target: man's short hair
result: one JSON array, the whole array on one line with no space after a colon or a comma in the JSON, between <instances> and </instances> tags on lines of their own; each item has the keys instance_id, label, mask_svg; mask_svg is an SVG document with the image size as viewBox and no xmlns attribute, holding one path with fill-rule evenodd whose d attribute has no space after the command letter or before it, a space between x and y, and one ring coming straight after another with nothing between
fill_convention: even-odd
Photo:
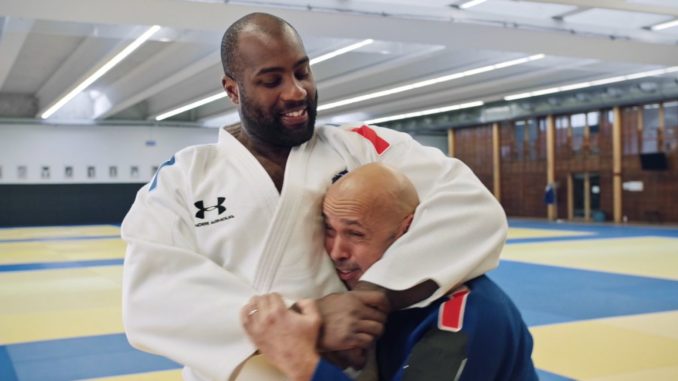
<instances>
[{"instance_id":1,"label":"man's short hair","mask_svg":"<svg viewBox=\"0 0 678 381\"><path fill-rule=\"evenodd\" d=\"M249 25L253 23L258 19L265 19L274 23L268 24L259 23L258 27L266 32L273 34L276 31L269 26L274 25L279 27L284 26L291 28L298 35L295 28L286 21L279 17L266 13L256 12L247 15L234 22L224 33L221 44L221 58L224 71L225 74L235 80L237 80L236 76L238 76L242 67L242 63L237 52L240 33Z\"/></svg>"}]
</instances>

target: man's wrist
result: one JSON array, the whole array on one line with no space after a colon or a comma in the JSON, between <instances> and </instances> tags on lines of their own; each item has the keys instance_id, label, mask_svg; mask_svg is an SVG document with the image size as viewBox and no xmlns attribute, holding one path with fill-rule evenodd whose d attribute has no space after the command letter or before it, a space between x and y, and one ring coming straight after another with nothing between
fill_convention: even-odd
<instances>
[{"instance_id":1,"label":"man's wrist","mask_svg":"<svg viewBox=\"0 0 678 381\"><path fill-rule=\"evenodd\" d=\"M352 290L361 291L376 291L380 292L384 295L388 305L378 309L383 310L385 307L387 310L381 312L388 314L393 310L394 302L395 301L391 299L395 296L392 291L373 283L364 281L359 281L353 288Z\"/></svg>"},{"instance_id":2,"label":"man's wrist","mask_svg":"<svg viewBox=\"0 0 678 381\"><path fill-rule=\"evenodd\" d=\"M290 381L310 381L313 379L317 366L320 361L320 357L317 353L313 353L303 357L299 361L295 361L293 366L288 370L287 375L290 379Z\"/></svg>"}]
</instances>

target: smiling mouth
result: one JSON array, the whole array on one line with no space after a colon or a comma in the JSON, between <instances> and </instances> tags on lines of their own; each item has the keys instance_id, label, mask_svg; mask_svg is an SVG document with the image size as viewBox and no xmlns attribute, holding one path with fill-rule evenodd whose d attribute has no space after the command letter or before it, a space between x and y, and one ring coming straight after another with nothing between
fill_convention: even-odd
<instances>
[{"instance_id":1,"label":"smiling mouth","mask_svg":"<svg viewBox=\"0 0 678 381\"><path fill-rule=\"evenodd\" d=\"M296 125L307 122L308 118L307 108L303 108L292 111L285 112L281 114L283 123L286 125Z\"/></svg>"},{"instance_id":2,"label":"smiling mouth","mask_svg":"<svg viewBox=\"0 0 678 381\"><path fill-rule=\"evenodd\" d=\"M293 118L302 116L306 114L306 108L298 110L284 113L283 112L283 116L287 117L291 117Z\"/></svg>"}]
</instances>

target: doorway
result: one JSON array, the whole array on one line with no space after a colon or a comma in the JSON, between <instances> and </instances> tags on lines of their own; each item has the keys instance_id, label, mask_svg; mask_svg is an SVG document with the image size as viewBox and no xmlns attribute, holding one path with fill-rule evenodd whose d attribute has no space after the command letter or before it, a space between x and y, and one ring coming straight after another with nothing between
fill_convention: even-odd
<instances>
[{"instance_id":1,"label":"doorway","mask_svg":"<svg viewBox=\"0 0 678 381\"><path fill-rule=\"evenodd\" d=\"M600 174L584 172L585 173L575 173L571 174L571 190L572 198L571 211L570 215L575 219L582 219L586 221L597 220L601 218L600 203Z\"/></svg>"}]
</instances>

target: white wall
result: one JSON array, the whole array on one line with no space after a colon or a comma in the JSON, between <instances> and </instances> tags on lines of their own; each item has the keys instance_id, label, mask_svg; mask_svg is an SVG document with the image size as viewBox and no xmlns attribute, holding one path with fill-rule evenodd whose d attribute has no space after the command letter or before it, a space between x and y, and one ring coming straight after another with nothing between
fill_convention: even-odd
<instances>
[{"instance_id":1,"label":"white wall","mask_svg":"<svg viewBox=\"0 0 678 381\"><path fill-rule=\"evenodd\" d=\"M217 141L218 129L138 126L79 126L59 125L55 126L39 125L0 125L0 184L94 183L111 183L148 182L154 174L153 168L170 158L175 152L190 145L212 143ZM437 147L447 154L447 140L446 136L412 135L423 144ZM88 177L88 167L95 167L95 178ZM26 173L25 178L19 178L19 167L25 167ZM65 177L66 167L72 167L72 178ZM49 178L43 178L43 167L49 167ZM111 177L110 170L111 166L116 167L117 176ZM131 167L136 167L139 171L136 177L132 176ZM147 145L152 141L156 145Z\"/></svg>"},{"instance_id":2,"label":"white wall","mask_svg":"<svg viewBox=\"0 0 678 381\"><path fill-rule=\"evenodd\" d=\"M148 182L153 175L153 168L171 157L173 153L184 147L191 145L216 142L219 129L136 126L93 126L0 125L0 166L1 172L0 183L28 184L59 183L81 183ZM18 175L20 165L26 168L26 177L20 179ZM43 167L49 167L50 178L42 178ZM88 178L88 167L95 167L95 178ZM64 173L69 165L73 170L72 178L67 178ZM112 178L109 173L111 165L117 168L117 176ZM131 171L132 166L138 167L138 175L133 177ZM150 141L154 141L156 145L146 145Z\"/></svg>"},{"instance_id":3,"label":"white wall","mask_svg":"<svg viewBox=\"0 0 678 381\"><path fill-rule=\"evenodd\" d=\"M413 138L423 145L437 148L442 151L446 155L448 155L448 140L447 135L439 135L423 134L409 133Z\"/></svg>"}]
</instances>

